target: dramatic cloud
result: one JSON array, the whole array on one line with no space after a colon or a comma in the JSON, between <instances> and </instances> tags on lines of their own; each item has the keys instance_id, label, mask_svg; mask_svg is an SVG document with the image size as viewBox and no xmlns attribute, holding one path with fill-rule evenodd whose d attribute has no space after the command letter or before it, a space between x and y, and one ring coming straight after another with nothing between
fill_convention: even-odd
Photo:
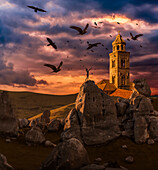
<instances>
[{"instance_id":1,"label":"dramatic cloud","mask_svg":"<svg viewBox=\"0 0 158 170\"><path fill-rule=\"evenodd\" d=\"M119 30L124 40L130 37L130 31L135 35L141 33L145 35L137 40L139 41L126 41L126 50L130 51L131 81L137 78L146 78L153 90L153 94L158 93L157 81L158 73L157 67L158 63L158 50L157 46L158 40L158 3L154 0L149 1L145 0L124 0L118 1L114 0L113 2L100 0L53 0L36 1L28 0L1 0L0 5L0 52L2 53L0 56L0 88L11 90L27 90L45 93L60 94L77 93L80 86L85 80L85 68L93 67L90 73L90 78L97 82L103 79L108 79L109 65L109 54L112 50L112 44ZM62 60L63 64L61 72L52 74L50 68L44 67L44 63L49 63L58 66ZM82 36L74 30L70 28L71 24L83 28L89 23L88 33ZM32 9L28 8L27 5L32 5L46 10L46 13L39 12L35 13ZM101 42L104 46L99 45L91 50L87 50L88 45L87 40L91 43ZM51 46L47 46L47 37L51 38L58 48L58 50L53 49ZM97 22L99 28L95 28L94 22ZM115 18L112 18L112 14L115 14Z\"/></svg>"}]
</instances>

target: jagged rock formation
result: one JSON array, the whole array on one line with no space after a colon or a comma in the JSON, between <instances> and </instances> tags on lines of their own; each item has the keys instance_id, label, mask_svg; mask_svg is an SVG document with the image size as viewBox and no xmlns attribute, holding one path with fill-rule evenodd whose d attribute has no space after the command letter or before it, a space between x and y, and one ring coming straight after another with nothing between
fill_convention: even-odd
<instances>
[{"instance_id":1,"label":"jagged rock formation","mask_svg":"<svg viewBox=\"0 0 158 170\"><path fill-rule=\"evenodd\" d=\"M89 162L89 160L88 155L86 150L83 146L80 141L74 138L72 138L70 139L65 141L58 144L53 150L51 154L43 164L40 169L43 170L57 170L61 169L66 170L75 170L83 166L88 164Z\"/></svg>"},{"instance_id":2,"label":"jagged rock formation","mask_svg":"<svg viewBox=\"0 0 158 170\"><path fill-rule=\"evenodd\" d=\"M12 136L17 136L18 134L19 127L18 125L18 121L15 116L12 109L10 101L9 102L8 92L4 91L0 94L0 134Z\"/></svg>"},{"instance_id":3,"label":"jagged rock formation","mask_svg":"<svg viewBox=\"0 0 158 170\"><path fill-rule=\"evenodd\" d=\"M63 139L67 139L71 137L75 137L83 142L88 145L98 144L107 142L119 136L119 129L117 117L117 112L115 104L112 98L106 94L100 89L95 85L94 81L87 81L81 86L80 91L77 97L76 102L75 109L72 110L65 121L65 125L64 129L66 130L62 136Z\"/></svg>"},{"instance_id":4,"label":"jagged rock formation","mask_svg":"<svg viewBox=\"0 0 158 170\"><path fill-rule=\"evenodd\" d=\"M24 128L24 127L28 126L29 122L28 119L24 118L20 119L18 119L19 126L20 128Z\"/></svg>"},{"instance_id":5,"label":"jagged rock formation","mask_svg":"<svg viewBox=\"0 0 158 170\"><path fill-rule=\"evenodd\" d=\"M7 161L6 157L2 154L0 154L0 169L3 170L14 170L14 168L10 165L7 163Z\"/></svg>"},{"instance_id":6,"label":"jagged rock formation","mask_svg":"<svg viewBox=\"0 0 158 170\"><path fill-rule=\"evenodd\" d=\"M41 127L34 126L31 128L32 129L28 131L25 136L26 143L30 144L34 144L43 143L45 140L44 134L43 134L41 129L39 128Z\"/></svg>"},{"instance_id":7,"label":"jagged rock formation","mask_svg":"<svg viewBox=\"0 0 158 170\"><path fill-rule=\"evenodd\" d=\"M48 125L47 127L48 131L56 132L59 131L62 125L61 126L61 121L56 119L53 119Z\"/></svg>"},{"instance_id":8,"label":"jagged rock formation","mask_svg":"<svg viewBox=\"0 0 158 170\"><path fill-rule=\"evenodd\" d=\"M48 125L50 122L50 112L51 111L48 110L44 111L42 115L39 117L35 119L32 119L29 124L30 127L37 126L42 127L40 128L45 129Z\"/></svg>"},{"instance_id":9,"label":"jagged rock formation","mask_svg":"<svg viewBox=\"0 0 158 170\"><path fill-rule=\"evenodd\" d=\"M143 79L137 79L133 81L133 85L134 91L135 91L139 94L141 94L147 97L149 97L151 94L150 86L147 84L146 80L142 78Z\"/></svg>"},{"instance_id":10,"label":"jagged rock formation","mask_svg":"<svg viewBox=\"0 0 158 170\"><path fill-rule=\"evenodd\" d=\"M158 142L158 114L153 108L151 101L147 96L150 92L150 88L147 84L143 78L139 80L135 80L133 84L134 84L133 94L131 95L130 99L126 99L118 97L116 101L113 100L113 97L107 95L100 89L95 85L94 81L87 81L81 86L80 91L77 97L76 102L75 108L71 110L65 121L64 131L61 136L64 141L73 137L88 145L98 144L105 143L113 139L118 137L120 134L126 136L130 137L134 139L136 143L144 143L151 139ZM140 87L144 88L141 91ZM142 95L143 92L146 96ZM144 92L147 91L147 93Z\"/></svg>"}]
</instances>

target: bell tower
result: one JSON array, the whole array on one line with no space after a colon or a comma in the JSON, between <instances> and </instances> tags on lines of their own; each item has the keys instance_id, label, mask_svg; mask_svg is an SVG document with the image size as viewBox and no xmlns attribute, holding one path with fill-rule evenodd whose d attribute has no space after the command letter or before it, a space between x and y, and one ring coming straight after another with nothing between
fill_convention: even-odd
<instances>
[{"instance_id":1,"label":"bell tower","mask_svg":"<svg viewBox=\"0 0 158 170\"><path fill-rule=\"evenodd\" d=\"M126 43L122 38L122 37L119 32L116 38L112 44L113 48L113 49L112 53L109 54L110 58L110 65L109 69L110 75L110 83L112 83L117 87L115 88L126 89L130 89L130 76L129 72L130 66L129 62L130 52L126 52Z\"/></svg>"}]
</instances>

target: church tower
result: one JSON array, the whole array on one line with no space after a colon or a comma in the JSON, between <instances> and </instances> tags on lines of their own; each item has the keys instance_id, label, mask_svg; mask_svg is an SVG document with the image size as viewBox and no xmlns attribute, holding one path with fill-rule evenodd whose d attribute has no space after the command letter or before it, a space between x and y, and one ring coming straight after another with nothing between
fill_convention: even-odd
<instances>
[{"instance_id":1,"label":"church tower","mask_svg":"<svg viewBox=\"0 0 158 170\"><path fill-rule=\"evenodd\" d=\"M130 87L130 74L129 72L130 66L129 62L130 52L126 52L126 43L122 38L122 37L119 32L114 42L112 43L113 49L112 53L109 54L110 58L110 66L109 70L110 74L110 83L112 83L117 87L115 88L126 89L128 90Z\"/></svg>"}]
</instances>

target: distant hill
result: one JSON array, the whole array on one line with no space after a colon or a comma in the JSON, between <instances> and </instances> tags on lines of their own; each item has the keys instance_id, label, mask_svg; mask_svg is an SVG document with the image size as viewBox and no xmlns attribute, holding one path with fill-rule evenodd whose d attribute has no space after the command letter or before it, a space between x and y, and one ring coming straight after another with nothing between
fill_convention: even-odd
<instances>
[{"instance_id":1,"label":"distant hill","mask_svg":"<svg viewBox=\"0 0 158 170\"><path fill-rule=\"evenodd\" d=\"M78 94L64 95L52 95L44 94L29 92L14 92L8 91L9 96L11 100L11 101L14 111L18 118L24 118L22 117L29 118L36 115L41 113L46 110L52 110L66 105L74 103L76 99L77 95Z\"/></svg>"},{"instance_id":2,"label":"distant hill","mask_svg":"<svg viewBox=\"0 0 158 170\"><path fill-rule=\"evenodd\" d=\"M56 118L61 119L67 118L66 117L70 111L71 109L75 107L75 103L71 103L73 104L69 104L56 109L50 110L50 114L51 112L50 117L51 120ZM35 119L41 116L43 114L41 113L37 115L30 118L28 119L31 120Z\"/></svg>"}]
</instances>

